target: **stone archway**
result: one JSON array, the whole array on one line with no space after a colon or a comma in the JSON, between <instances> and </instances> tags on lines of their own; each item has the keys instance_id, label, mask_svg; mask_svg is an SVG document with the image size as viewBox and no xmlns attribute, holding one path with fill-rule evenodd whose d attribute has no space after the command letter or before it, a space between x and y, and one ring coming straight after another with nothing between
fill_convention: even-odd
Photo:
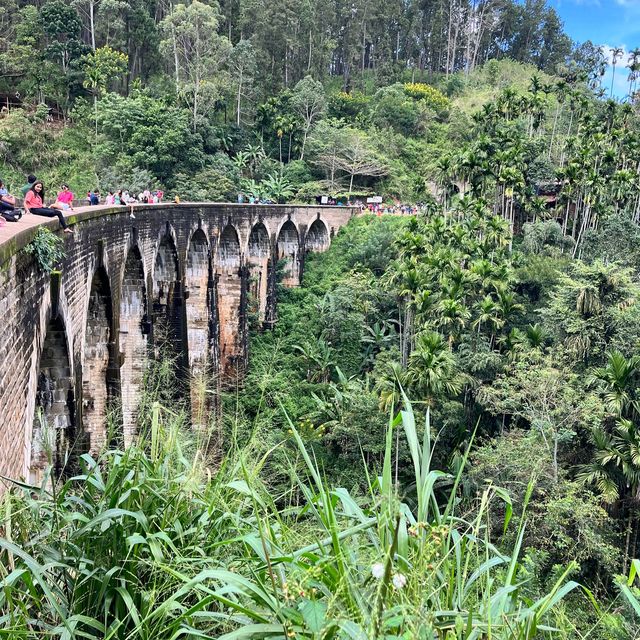
<instances>
[{"instance_id":1,"label":"stone archway","mask_svg":"<svg viewBox=\"0 0 640 640\"><path fill-rule=\"evenodd\" d=\"M271 259L270 242L268 232L263 222L258 222L252 228L249 239L248 248L249 286L249 313L256 314L259 323L264 323L267 299L268 285L268 276Z\"/></svg>"},{"instance_id":2,"label":"stone archway","mask_svg":"<svg viewBox=\"0 0 640 640\"><path fill-rule=\"evenodd\" d=\"M82 378L82 422L83 432L89 437L89 449L93 455L98 453L107 443L107 414L113 395L113 390L115 386L112 335L113 318L111 292L108 277L104 268L100 267L95 272L92 280L89 298L83 351Z\"/></svg>"},{"instance_id":3,"label":"stone archway","mask_svg":"<svg viewBox=\"0 0 640 640\"><path fill-rule=\"evenodd\" d=\"M168 358L174 361L177 374L180 379L184 379L186 366L186 346L184 342L184 317L182 287L177 250L171 235L165 234L159 244L154 263L152 308L154 353L156 358Z\"/></svg>"},{"instance_id":4,"label":"stone archway","mask_svg":"<svg viewBox=\"0 0 640 640\"><path fill-rule=\"evenodd\" d=\"M305 240L305 247L307 251L318 252L325 251L330 245L330 240L326 225L322 220L318 218L312 223L307 232Z\"/></svg>"},{"instance_id":5,"label":"stone archway","mask_svg":"<svg viewBox=\"0 0 640 640\"><path fill-rule=\"evenodd\" d=\"M48 321L38 369L35 408L31 437L31 444L28 481L38 485L42 480L44 471L50 461L54 478L58 478L73 474L75 467L75 461L79 450L87 450L77 432L74 382L71 369L67 339L64 324L59 317Z\"/></svg>"},{"instance_id":6,"label":"stone archway","mask_svg":"<svg viewBox=\"0 0 640 640\"><path fill-rule=\"evenodd\" d=\"M280 229L277 240L277 259L284 262L284 275L281 282L286 286L299 286L300 282L299 235L296 227L291 220L287 220Z\"/></svg>"},{"instance_id":7,"label":"stone archway","mask_svg":"<svg viewBox=\"0 0 640 640\"><path fill-rule=\"evenodd\" d=\"M241 357L243 353L244 327L244 315L242 307L243 297L243 283L240 246L238 234L234 227L229 224L224 228L220 237L216 259L216 271L218 275L218 303L220 347L220 372L224 379L235 379L239 372Z\"/></svg>"},{"instance_id":8,"label":"stone archway","mask_svg":"<svg viewBox=\"0 0 640 640\"><path fill-rule=\"evenodd\" d=\"M120 329L120 350L123 356L123 361L120 369L122 410L124 445L129 446L135 436L139 399L144 384L144 373L148 355L148 335L150 331L150 322L147 315L147 293L142 256L136 245L129 250L125 263L121 292L119 321Z\"/></svg>"},{"instance_id":9,"label":"stone archway","mask_svg":"<svg viewBox=\"0 0 640 640\"><path fill-rule=\"evenodd\" d=\"M198 229L191 237L187 258L185 274L186 320L189 364L190 372L191 409L192 423L197 428L202 428L206 426L209 413L211 396L209 392L212 355L211 317L213 305L213 280L211 272L209 243L203 230Z\"/></svg>"}]
</instances>

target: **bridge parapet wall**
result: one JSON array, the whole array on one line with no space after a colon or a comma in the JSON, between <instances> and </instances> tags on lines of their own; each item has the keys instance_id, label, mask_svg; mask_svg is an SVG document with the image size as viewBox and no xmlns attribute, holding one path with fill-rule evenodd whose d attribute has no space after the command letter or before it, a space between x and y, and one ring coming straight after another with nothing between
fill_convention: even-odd
<instances>
[{"instance_id":1,"label":"bridge parapet wall","mask_svg":"<svg viewBox=\"0 0 640 640\"><path fill-rule=\"evenodd\" d=\"M355 211L347 207L281 206L174 203L128 207L85 207L68 217L76 233L64 235L66 256L59 273L44 274L23 250L32 239L38 225L59 231L58 221L29 216L0 230L0 475L37 481L47 455L61 474L76 451L95 450L105 442L106 433L100 433L105 407L112 398L122 400L124 443L131 442L145 354L151 352L160 319L166 319L182 365L188 370L234 375L246 357L246 304L252 276L259 280L254 289L261 317L268 322L275 317L273 284L276 261L283 259L292 265L288 276L301 276L306 251L322 251ZM38 414L45 415L44 436L38 422ZM192 389L191 405L201 408ZM235 236L236 246L228 246L227 239ZM298 246L290 243L297 233Z\"/></svg>"}]
</instances>

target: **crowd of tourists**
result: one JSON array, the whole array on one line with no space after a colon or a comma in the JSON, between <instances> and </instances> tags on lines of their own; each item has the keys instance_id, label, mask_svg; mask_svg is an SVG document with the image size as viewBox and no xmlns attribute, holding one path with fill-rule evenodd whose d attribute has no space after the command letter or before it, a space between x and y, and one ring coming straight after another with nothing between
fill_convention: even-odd
<instances>
[{"instance_id":1,"label":"crowd of tourists","mask_svg":"<svg viewBox=\"0 0 640 640\"><path fill-rule=\"evenodd\" d=\"M35 215L52 218L57 217L63 230L67 233L74 233L65 220L64 212L73 211L75 196L66 183L62 184L53 202L45 206L46 200L44 182L33 175L28 175L26 184L20 188L22 199L22 207L19 206L16 197L9 193L2 180L0 180L0 227L9 222L17 222L25 215ZM126 190L109 191L102 204L109 205L129 205L147 203L161 203L165 193L160 189L152 192L148 189L140 192L137 196ZM98 188L87 193L86 202L89 206L101 204L101 196ZM132 209L129 217L135 218Z\"/></svg>"},{"instance_id":2,"label":"crowd of tourists","mask_svg":"<svg viewBox=\"0 0 640 640\"><path fill-rule=\"evenodd\" d=\"M369 212L378 215L388 214L393 215L413 215L417 213L419 209L418 205L396 202L391 204L385 203L364 203L360 201L354 201L353 206L359 207L362 212Z\"/></svg>"},{"instance_id":3,"label":"crowd of tourists","mask_svg":"<svg viewBox=\"0 0 640 640\"><path fill-rule=\"evenodd\" d=\"M109 190L104 199L104 204L109 205L155 204L163 202L164 192L159 189L153 192L147 189L135 195L127 190L119 190L115 191ZM97 189L91 191L86 195L90 205L97 205L101 203L101 192Z\"/></svg>"}]
</instances>

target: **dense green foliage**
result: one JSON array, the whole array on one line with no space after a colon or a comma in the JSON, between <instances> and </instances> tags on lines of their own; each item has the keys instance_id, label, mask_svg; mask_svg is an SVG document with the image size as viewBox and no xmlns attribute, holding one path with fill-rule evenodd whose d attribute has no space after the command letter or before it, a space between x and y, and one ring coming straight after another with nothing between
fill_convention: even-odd
<instances>
[{"instance_id":1,"label":"dense green foliage","mask_svg":"<svg viewBox=\"0 0 640 640\"><path fill-rule=\"evenodd\" d=\"M474 206L410 217L359 216L340 232L326 253L307 257L302 288L279 290L279 321L272 332L253 331L250 366L244 387L222 397L225 455L212 475L205 434L190 435L187 414L170 394L175 370L170 361L151 363L139 423L140 441L125 451L107 450L96 460L84 454L76 477L32 488L17 482L4 501L0 559L0 621L7 637L126 638L220 637L225 638L477 638L487 634L507 640L546 637L635 638L640 627L638 593L633 585L637 570L637 399L638 288L625 266L567 258L556 251L554 231L528 228L523 248L510 251L507 223L479 201Z\"/></svg>"},{"instance_id":2,"label":"dense green foliage","mask_svg":"<svg viewBox=\"0 0 640 640\"><path fill-rule=\"evenodd\" d=\"M628 267L594 258L589 262L572 259L557 222L526 226L522 247L510 252L508 224L479 199L442 213L439 209L415 218L363 216L339 233L328 253L307 258L303 288L281 291L277 328L253 336L246 393L226 397L225 403L234 437L263 451L274 449L265 467L276 491L284 491L289 479L286 453L277 444L291 437L283 407L328 477L358 493L367 489L359 467L363 459L374 477L382 471L387 412L402 405L402 387L418 407L429 406L438 430L432 465L455 474L475 432L471 463L461 478L461 501L469 507L488 481L510 492L514 517L521 518L528 481L534 481L523 542L529 569L540 585L548 585L567 557L576 560L575 575L605 600L616 594L616 575L629 569L631 560L638 554L637 463L638 323L640 285ZM395 478L411 486L411 452L399 442L394 465ZM632 629L603 616L601 633L633 637ZM497 526L492 531L501 544L514 544L513 532L500 535ZM491 511L497 520L505 516L504 506ZM580 613L582 624L590 617Z\"/></svg>"},{"instance_id":3,"label":"dense green foliage","mask_svg":"<svg viewBox=\"0 0 640 640\"><path fill-rule=\"evenodd\" d=\"M634 135L638 121L631 107L597 102L605 60L603 52L589 43L570 43L554 10L541 1L405 3L322 2L305 5L293 0L271 2L176 2L91 0L26 2L3 0L0 45L0 88L8 106L0 116L0 174L14 191L32 171L55 188L64 180L79 195L99 186L101 190L157 188L186 199L235 199L239 193L276 202L309 200L322 193L345 199L375 193L409 202L446 198L467 188L483 194L517 228L552 208L579 246L609 211L637 214ZM622 61L617 53L618 67L628 61L630 103L634 100L638 55ZM552 185L553 202L540 200Z\"/></svg>"},{"instance_id":4,"label":"dense green foliage","mask_svg":"<svg viewBox=\"0 0 640 640\"><path fill-rule=\"evenodd\" d=\"M492 545L488 518L495 503L511 504L503 489L488 487L472 510L458 511L455 488L461 479L431 469L430 425L419 427L409 404L387 428L382 475L371 480L366 494L357 498L325 482L292 424L290 454L301 456L301 470L289 463L290 491L274 499L272 489L258 478L264 459L252 463L252 450L231 451L213 479L207 478L200 459L193 460L178 417L152 404L148 443L104 453L98 461L83 455L79 475L52 489L19 486L4 504L4 538L0 538L0 619L5 637L116 638L306 638L478 638L491 631L492 637L525 639L552 635L555 624L571 629L560 602L580 586L567 578L574 566L571 562L547 591L541 591L520 557L525 521L519 523L510 555ZM395 434L401 435L411 454L415 489L408 501L399 494L392 470ZM440 506L437 495L452 480L454 488ZM589 591L577 596L586 607L596 606ZM504 531L510 528L511 510L504 516Z\"/></svg>"}]
</instances>

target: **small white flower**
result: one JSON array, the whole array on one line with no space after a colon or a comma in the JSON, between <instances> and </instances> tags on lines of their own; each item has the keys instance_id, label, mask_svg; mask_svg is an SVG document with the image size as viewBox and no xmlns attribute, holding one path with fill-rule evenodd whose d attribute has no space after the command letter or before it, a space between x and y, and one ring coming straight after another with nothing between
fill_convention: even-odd
<instances>
[{"instance_id":1,"label":"small white flower","mask_svg":"<svg viewBox=\"0 0 640 640\"><path fill-rule=\"evenodd\" d=\"M397 589L401 589L405 586L407 582L407 577L402 574L398 573L393 576L392 580L393 586Z\"/></svg>"},{"instance_id":2,"label":"small white flower","mask_svg":"<svg viewBox=\"0 0 640 640\"><path fill-rule=\"evenodd\" d=\"M371 572L374 578L378 579L382 579L384 575L385 571L385 566L381 563L376 563L371 567Z\"/></svg>"}]
</instances>

